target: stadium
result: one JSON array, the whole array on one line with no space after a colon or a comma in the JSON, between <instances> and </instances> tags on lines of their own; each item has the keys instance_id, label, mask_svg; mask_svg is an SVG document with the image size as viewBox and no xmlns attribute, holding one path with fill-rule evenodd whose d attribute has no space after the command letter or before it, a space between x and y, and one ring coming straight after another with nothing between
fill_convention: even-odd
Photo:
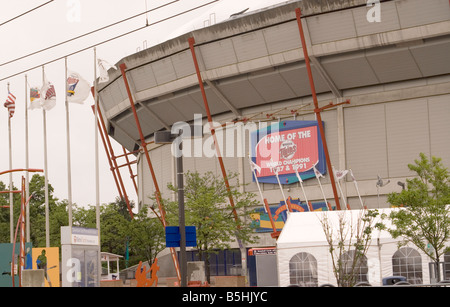
<instances>
[{"instance_id":1,"label":"stadium","mask_svg":"<svg viewBox=\"0 0 450 307\"><path fill-rule=\"evenodd\" d=\"M225 171L238 173L242 191L254 193L260 202L258 185L271 210L284 206L286 200L304 202L306 195L312 210L322 210L329 206L342 209L389 208L387 194L400 191L407 178L413 175L406 165L419 158L419 153L442 158L444 165L450 164L450 12L450 3L446 0L421 1L417 0L375 1L304 0L286 2L264 8L230 13L227 19L175 37L120 60L109 72L109 81L99 85L99 103L108 134L132 153L136 151L138 199L139 207L148 205L155 192L155 177L163 198L176 199L176 195L167 189L167 184L176 182L176 159L172 153L172 146L153 143L155 131L170 130L177 121L192 124L197 120L206 128L201 147L188 146L192 151L184 151L184 171L212 172L222 177L221 165L215 154L208 123L209 114L214 122L215 132L220 142ZM272 125L294 131L313 126L317 119L296 13L297 8L301 8L301 19L327 146L324 150L316 129L313 137L319 146L315 161L306 161L302 184L295 175L281 174L277 183L272 170L256 182L249 156L258 164L254 152L255 140L264 136L259 132ZM216 276L233 275L234 270L242 265L243 255L236 243L235 248L218 254L213 264ZM260 213L259 243L246 249L274 247L277 241L271 236L271 228L262 225L263 206L261 202ZM348 174L337 180L340 205L335 202L330 166L325 163L326 154L335 170L351 170L353 177ZM170 277L175 275L170 255L160 257L161 274ZM306 166L307 162L315 163L324 177L317 181L311 165ZM152 166L150 171L143 143L148 151ZM293 149L286 145L284 154L289 155ZM200 84L196 68L200 71L202 80ZM207 111L202 87L209 107Z\"/></svg>"}]
</instances>

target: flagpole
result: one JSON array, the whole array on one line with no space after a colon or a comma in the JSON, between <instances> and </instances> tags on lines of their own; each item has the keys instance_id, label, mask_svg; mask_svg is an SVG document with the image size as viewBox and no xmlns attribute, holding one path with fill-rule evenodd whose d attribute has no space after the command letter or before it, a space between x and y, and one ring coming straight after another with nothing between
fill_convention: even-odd
<instances>
[{"instance_id":1,"label":"flagpole","mask_svg":"<svg viewBox=\"0 0 450 307\"><path fill-rule=\"evenodd\" d=\"M94 124L95 146L95 172L96 184L95 182L96 190L96 225L98 233L99 243L99 251L97 259L98 259L98 280L101 276L101 261L100 248L101 248L100 244L101 240L100 233L100 206L99 183L99 163L98 140L98 127L97 123L98 117L98 103L97 80L97 60L96 49L94 46L94 93L95 113ZM101 284L98 282L98 286Z\"/></svg>"},{"instance_id":2,"label":"flagpole","mask_svg":"<svg viewBox=\"0 0 450 307\"><path fill-rule=\"evenodd\" d=\"M251 159L250 154L249 156L249 160L253 175L255 176L255 180L257 184L258 189L260 194L261 199L264 205L265 212L268 214L274 234L278 233L275 225L275 221L273 219L272 213L271 213L269 205L267 201L264 197L258 180L257 177L255 164Z\"/></svg>"},{"instance_id":3,"label":"flagpole","mask_svg":"<svg viewBox=\"0 0 450 307\"><path fill-rule=\"evenodd\" d=\"M346 209L349 210L348 205L344 197L344 194L341 187L340 182L337 178L335 173L335 169L333 165L332 168L333 175L335 178L335 180L338 186L341 196L343 202Z\"/></svg>"},{"instance_id":4,"label":"flagpole","mask_svg":"<svg viewBox=\"0 0 450 307\"><path fill-rule=\"evenodd\" d=\"M363 209L364 209L363 201L362 200L359 190L356 180L351 169L349 169L350 173L356 189L360 202L362 210Z\"/></svg>"},{"instance_id":5,"label":"flagpole","mask_svg":"<svg viewBox=\"0 0 450 307\"><path fill-rule=\"evenodd\" d=\"M28 85L27 76L25 73L25 129L25 163L27 171L26 172L25 191L26 189L26 199L30 198L29 197L29 171L28 173L29 165L29 151L28 118L28 108L27 104L28 94ZM26 240L27 242L31 242L30 237L30 213L29 206L26 206L25 211L26 209Z\"/></svg>"},{"instance_id":6,"label":"flagpole","mask_svg":"<svg viewBox=\"0 0 450 307\"><path fill-rule=\"evenodd\" d=\"M95 95L94 99L95 107L94 133L95 148L94 152L95 156L95 176L96 198L96 222L98 230L100 230L99 205L99 174L98 139L98 126L96 122L98 117L98 101L97 82L96 77L97 79L97 67L96 62L97 58L96 53L96 49L94 46L94 91Z\"/></svg>"},{"instance_id":7,"label":"flagpole","mask_svg":"<svg viewBox=\"0 0 450 307\"><path fill-rule=\"evenodd\" d=\"M68 211L69 227L72 227L72 190L71 169L71 156L70 137L70 133L69 110L69 105L67 95L68 91L67 72L67 57L65 57L65 94L66 120L66 133L67 163L68 197Z\"/></svg>"},{"instance_id":8,"label":"flagpole","mask_svg":"<svg viewBox=\"0 0 450 307\"><path fill-rule=\"evenodd\" d=\"M286 197L285 196L281 183L279 179L277 167L276 165L273 169L275 173L277 180L279 186L284 200L285 202L286 209L287 213L287 215L289 215L289 211L290 212Z\"/></svg>"},{"instance_id":9,"label":"flagpole","mask_svg":"<svg viewBox=\"0 0 450 307\"><path fill-rule=\"evenodd\" d=\"M14 243L14 228L13 223L14 225L13 210L13 193L10 191L13 191L13 182L12 173L10 173L9 176L9 182L10 180L9 187L9 193L10 215L10 237L11 243ZM11 118L9 110L8 110L7 114L8 118L8 122L9 144L9 168L11 171L12 167L12 148L11 127ZM8 81L7 86L8 94L9 96L9 87L10 85Z\"/></svg>"},{"instance_id":10,"label":"flagpole","mask_svg":"<svg viewBox=\"0 0 450 307\"><path fill-rule=\"evenodd\" d=\"M307 209L308 207L308 211L310 211L310 210L307 197L302 183L303 183L303 182L298 172L298 167L295 171L296 175L298 179L302 190L305 198Z\"/></svg>"},{"instance_id":11,"label":"flagpole","mask_svg":"<svg viewBox=\"0 0 450 307\"><path fill-rule=\"evenodd\" d=\"M49 226L49 211L48 188L48 174L47 151L47 142L46 119L46 112L44 107L43 110L43 127L44 149L44 166L45 188L45 216L46 238L46 247L50 247ZM42 66L42 72L43 84L45 84L45 73L44 66ZM40 93L42 94L44 99L45 99L45 94L47 93Z\"/></svg>"},{"instance_id":12,"label":"flagpole","mask_svg":"<svg viewBox=\"0 0 450 307\"><path fill-rule=\"evenodd\" d=\"M261 199L263 202L264 204L264 199L261 188L260 187L259 181L258 181L255 168L252 164L254 162L250 159L252 158L249 155L249 160L253 175L254 175L255 179L258 189Z\"/></svg>"},{"instance_id":13,"label":"flagpole","mask_svg":"<svg viewBox=\"0 0 450 307\"><path fill-rule=\"evenodd\" d=\"M317 180L318 180L319 186L323 196L324 202L325 200L325 204L328 208L328 203L326 197L321 183L319 177L316 172L315 166L312 168L314 168L314 172ZM329 208L330 210L332 209L330 208Z\"/></svg>"}]
</instances>

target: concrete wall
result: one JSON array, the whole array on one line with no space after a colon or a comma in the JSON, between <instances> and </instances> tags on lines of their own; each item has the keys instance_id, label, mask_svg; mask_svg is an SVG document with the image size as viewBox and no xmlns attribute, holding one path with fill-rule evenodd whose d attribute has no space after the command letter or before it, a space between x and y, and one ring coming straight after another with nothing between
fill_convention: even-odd
<instances>
[{"instance_id":1,"label":"concrete wall","mask_svg":"<svg viewBox=\"0 0 450 307\"><path fill-rule=\"evenodd\" d=\"M370 208L387 207L385 194L402 189L397 183L413 175L406 166L419 157L420 152L440 157L446 165L450 165L450 146L447 137L450 133L450 125L448 120L450 93L450 76L441 76L380 86L374 86L346 91L346 97L351 101L350 105L333 110L324 112L325 131L332 163L338 169L352 169L364 200ZM151 158L155 163L154 167L160 188L164 198L174 199L174 195L166 188L168 182L175 182L175 167L169 144L151 150ZM245 191L257 192L256 184L252 182L251 172L247 158L233 158L225 157L224 161L227 171L240 173ZM184 161L184 170L202 172L211 171L221 177L221 173L216 157L186 157ZM150 204L148 197L154 193L154 186L144 158L138 164L140 200ZM264 195L271 204L278 203L282 197L277 184L262 184ZM347 177L342 187L352 207L360 205L353 182ZM309 200L321 200L322 196L315 180L310 179L304 183ZM303 195L298 184L284 186L286 195L295 198ZM253 111L272 112L287 106L282 103L264 106ZM377 174L384 179L390 179L391 183L378 191L376 187ZM333 198L328 175L322 182L327 198ZM297 120L313 120L315 115L311 113L296 117ZM248 153L248 137L245 144L245 152ZM224 132L218 130L219 139ZM235 134L234 145L239 141ZM292 120L292 115L285 119ZM250 108L247 114L252 114ZM207 135L204 140L211 136Z\"/></svg>"}]
</instances>

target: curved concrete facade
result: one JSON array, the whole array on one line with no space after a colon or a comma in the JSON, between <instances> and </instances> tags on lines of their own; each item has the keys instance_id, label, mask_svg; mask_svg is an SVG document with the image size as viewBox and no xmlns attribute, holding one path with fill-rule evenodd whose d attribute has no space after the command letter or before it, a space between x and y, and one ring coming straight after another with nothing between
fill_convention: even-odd
<instances>
[{"instance_id":1,"label":"curved concrete facade","mask_svg":"<svg viewBox=\"0 0 450 307\"><path fill-rule=\"evenodd\" d=\"M322 114L331 162L337 169L353 169L365 205L370 208L387 207L386 194L402 189L397 183L412 175L406 166L419 157L420 152L443 158L444 164L450 165L450 7L448 0L421 1L417 0L382 1L380 5L381 22L367 22L367 13L370 8L365 0L341 1L325 1L303 0L284 3L264 10L246 13L241 16L178 37L125 58L116 64L126 63L127 76L146 140L151 141L155 131L169 129L177 121L192 122L195 114L201 114L205 124L206 115L188 42L188 37L194 37L197 56L213 118L219 125L245 118L257 125L262 122L284 120L315 120L312 101L294 8L302 8L304 29L320 106L349 99L349 104L326 110ZM119 71L110 70L110 82L100 86L100 103L112 137L131 151L141 144L122 77ZM240 133L234 133L234 154L224 158L226 170L239 173L240 181L247 184L242 190L258 193L246 156L249 151L248 138L239 138L248 134L248 129ZM164 198L176 197L166 190L167 182L175 182L175 164L169 145L159 146L149 145L151 158ZM148 196L153 194L154 186L144 157L138 157L139 205L149 203ZM184 158L184 170L211 171L221 174L216 158L202 156ZM283 197L277 184L262 184L263 192L270 204L278 204ZM359 201L353 182L344 180L342 189L351 208L359 208ZM304 182L309 201L320 201L322 197L316 179ZM286 196L297 198L303 195L298 184L284 185ZM333 195L328 175L323 181L326 197L332 202ZM219 137L243 127L235 125L231 128L217 130ZM377 190L377 175L391 183ZM271 246L275 242L268 236L262 237L261 246ZM244 154L238 157L239 144L243 144ZM221 150L226 152L231 143L227 143ZM204 141L211 137L205 134Z\"/></svg>"}]
</instances>

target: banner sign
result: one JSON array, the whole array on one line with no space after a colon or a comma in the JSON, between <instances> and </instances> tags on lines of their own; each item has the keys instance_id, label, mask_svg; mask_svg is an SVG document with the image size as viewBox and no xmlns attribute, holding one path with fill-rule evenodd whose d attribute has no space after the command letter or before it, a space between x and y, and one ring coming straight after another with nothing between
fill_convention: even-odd
<instances>
[{"instance_id":1,"label":"banner sign","mask_svg":"<svg viewBox=\"0 0 450 307\"><path fill-rule=\"evenodd\" d=\"M82 245L99 245L99 240L98 233L97 229L92 228L76 227L72 227L71 238L71 244Z\"/></svg>"},{"instance_id":2,"label":"banner sign","mask_svg":"<svg viewBox=\"0 0 450 307\"><path fill-rule=\"evenodd\" d=\"M282 121L280 122L253 132L251 136L252 152L252 160L256 165L257 170L256 175L259 182L266 183L277 183L276 173L278 174L281 184L291 184L299 181L295 172L297 170L302 180L306 180L315 176L313 168L315 166L318 171L323 174L326 172L326 165L324 152L317 121Z\"/></svg>"}]
</instances>

